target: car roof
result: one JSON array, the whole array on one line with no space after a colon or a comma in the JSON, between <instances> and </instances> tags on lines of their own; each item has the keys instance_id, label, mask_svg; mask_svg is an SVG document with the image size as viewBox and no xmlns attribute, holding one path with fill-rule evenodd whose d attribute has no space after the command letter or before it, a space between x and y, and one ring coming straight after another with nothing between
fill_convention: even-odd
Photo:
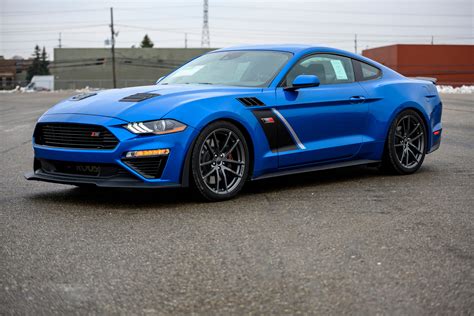
<instances>
[{"instance_id":1,"label":"car roof","mask_svg":"<svg viewBox=\"0 0 474 316\"><path fill-rule=\"evenodd\" d=\"M296 44L266 44L264 45L251 45L235 46L219 49L216 51L222 51L245 50L271 50L288 52L295 53L312 48L314 47L310 45Z\"/></svg>"},{"instance_id":2,"label":"car roof","mask_svg":"<svg viewBox=\"0 0 474 316\"><path fill-rule=\"evenodd\" d=\"M331 47L301 44L265 44L263 45L251 45L233 46L225 48L218 49L215 51L224 51L247 50L269 50L289 52L296 54L301 52L314 51L331 52L349 54L353 54L349 52Z\"/></svg>"},{"instance_id":3,"label":"car roof","mask_svg":"<svg viewBox=\"0 0 474 316\"><path fill-rule=\"evenodd\" d=\"M267 44L263 45L251 45L235 46L224 48L219 49L212 52L232 51L243 50L266 50L288 52L297 55L315 52L328 53L341 54L350 57L364 60L365 58L362 56L354 54L350 52L339 49L334 48L325 46L319 46L300 44Z\"/></svg>"},{"instance_id":4,"label":"car roof","mask_svg":"<svg viewBox=\"0 0 474 316\"><path fill-rule=\"evenodd\" d=\"M315 52L323 53L327 53L338 54L363 61L364 62L374 65L387 71L393 71L381 64L364 56L360 55L347 51L335 48L325 46L321 46L300 44L267 44L263 45L249 45L235 46L224 48L218 49L211 52L233 51L252 50L273 51L277 51L288 52L298 56L298 57Z\"/></svg>"}]
</instances>

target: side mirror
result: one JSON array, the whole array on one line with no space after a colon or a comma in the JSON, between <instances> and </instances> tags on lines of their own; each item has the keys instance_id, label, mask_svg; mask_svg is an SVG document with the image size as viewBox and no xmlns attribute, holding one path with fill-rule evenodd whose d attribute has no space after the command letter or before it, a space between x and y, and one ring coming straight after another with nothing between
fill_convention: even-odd
<instances>
[{"instance_id":1,"label":"side mirror","mask_svg":"<svg viewBox=\"0 0 474 316\"><path fill-rule=\"evenodd\" d=\"M319 78L315 75L300 75L296 77L292 83L291 87L284 88L287 90L296 90L301 88L316 87L320 85L320 82Z\"/></svg>"},{"instance_id":2,"label":"side mirror","mask_svg":"<svg viewBox=\"0 0 474 316\"><path fill-rule=\"evenodd\" d=\"M163 76L159 78L155 83L156 84L158 84L161 80L165 78L165 76Z\"/></svg>"}]
</instances>

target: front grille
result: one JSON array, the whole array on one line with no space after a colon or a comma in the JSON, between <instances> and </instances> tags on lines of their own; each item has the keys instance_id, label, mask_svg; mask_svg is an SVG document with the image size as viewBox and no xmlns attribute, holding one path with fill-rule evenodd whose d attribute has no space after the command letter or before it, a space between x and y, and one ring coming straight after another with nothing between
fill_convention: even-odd
<instances>
[{"instance_id":1,"label":"front grille","mask_svg":"<svg viewBox=\"0 0 474 316\"><path fill-rule=\"evenodd\" d=\"M96 163L92 163L72 162L52 160L46 160L42 159L39 160L36 168L39 168L46 173L52 174L81 176L102 178L121 177L128 177L132 175L129 172L123 168L119 166L114 164Z\"/></svg>"},{"instance_id":2,"label":"front grille","mask_svg":"<svg viewBox=\"0 0 474 316\"><path fill-rule=\"evenodd\" d=\"M86 149L114 149L117 145L119 141L112 133L103 126L83 124L51 123L39 123L36 127L34 135L36 144L54 147Z\"/></svg>"},{"instance_id":3,"label":"front grille","mask_svg":"<svg viewBox=\"0 0 474 316\"><path fill-rule=\"evenodd\" d=\"M160 156L158 157L134 158L126 158L122 159L122 162L146 178L160 178L167 160L167 156Z\"/></svg>"}]
</instances>

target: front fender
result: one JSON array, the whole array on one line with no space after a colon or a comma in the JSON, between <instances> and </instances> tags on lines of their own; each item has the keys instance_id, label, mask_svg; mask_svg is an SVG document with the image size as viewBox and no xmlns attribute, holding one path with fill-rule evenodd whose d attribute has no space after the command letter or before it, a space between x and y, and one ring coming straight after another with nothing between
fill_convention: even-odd
<instances>
[{"instance_id":1,"label":"front fender","mask_svg":"<svg viewBox=\"0 0 474 316\"><path fill-rule=\"evenodd\" d=\"M234 98L221 97L210 99L205 99L183 105L175 109L166 115L165 118L171 118L182 122L194 128L195 132L193 135L193 144L187 148L188 153L192 149L195 140L204 127L218 120L227 120L235 123L239 127L246 130L242 131L250 137L252 149L253 155L252 159L253 163L253 169L250 174L255 177L267 172L273 171L278 168L278 159L277 154L272 152L270 148L266 137L258 121L252 112L253 108L246 107ZM274 104L274 93L268 92L257 96L266 104ZM189 167L189 162L184 162L183 169L183 178L186 177Z\"/></svg>"}]
</instances>

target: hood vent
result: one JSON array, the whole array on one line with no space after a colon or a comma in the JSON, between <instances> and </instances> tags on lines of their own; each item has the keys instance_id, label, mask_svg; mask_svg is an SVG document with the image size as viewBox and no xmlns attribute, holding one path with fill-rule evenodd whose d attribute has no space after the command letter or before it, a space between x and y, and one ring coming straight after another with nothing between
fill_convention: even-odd
<instances>
[{"instance_id":1,"label":"hood vent","mask_svg":"<svg viewBox=\"0 0 474 316\"><path fill-rule=\"evenodd\" d=\"M237 98L237 100L241 102L244 105L248 107L257 106L263 106L265 105L262 101L255 97L245 97L243 98Z\"/></svg>"},{"instance_id":2,"label":"hood vent","mask_svg":"<svg viewBox=\"0 0 474 316\"><path fill-rule=\"evenodd\" d=\"M76 95L70 98L72 99L69 100L74 101L79 101L84 99L90 97L97 95L97 93L82 93L77 95Z\"/></svg>"},{"instance_id":3,"label":"hood vent","mask_svg":"<svg viewBox=\"0 0 474 316\"><path fill-rule=\"evenodd\" d=\"M139 102L155 97L160 96L160 94L148 93L137 93L123 98L120 100L118 101L123 102Z\"/></svg>"}]
</instances>

